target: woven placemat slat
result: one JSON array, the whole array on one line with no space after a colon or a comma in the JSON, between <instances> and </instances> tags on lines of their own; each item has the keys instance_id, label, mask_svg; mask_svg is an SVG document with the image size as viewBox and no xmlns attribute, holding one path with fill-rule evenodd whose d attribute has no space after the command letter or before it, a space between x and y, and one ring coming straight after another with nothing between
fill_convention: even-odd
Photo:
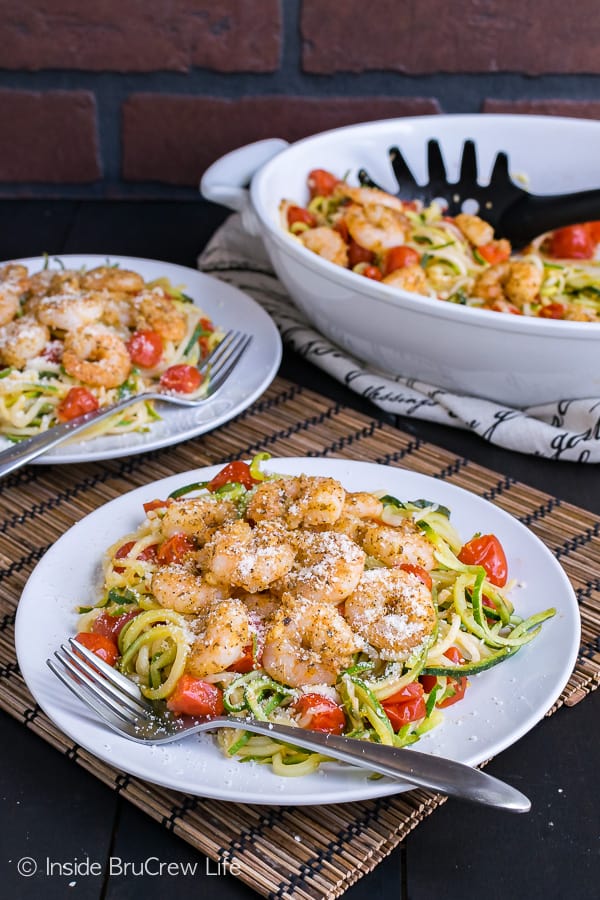
<instances>
[{"instance_id":1,"label":"woven placemat slat","mask_svg":"<svg viewBox=\"0 0 600 900\"><path fill-rule=\"evenodd\" d=\"M237 861L241 879L265 897L310 900L337 897L385 857L426 816L445 800L421 789L379 800L317 807L281 808L233 804L190 797L135 779L101 762L61 733L37 707L20 677L14 655L14 609L28 575L48 547L83 515L135 487L172 475L266 450L274 456L335 456L401 466L450 482L485 497L524 522L557 554L577 591L582 617L581 657L555 708L580 702L600 679L600 580L595 576L600 558L600 518L409 435L278 378L259 401L227 426L177 447L125 459L70 466L68 485L62 467L30 467L4 479L0 493L0 705L38 735L203 853L217 861Z\"/></svg>"}]
</instances>

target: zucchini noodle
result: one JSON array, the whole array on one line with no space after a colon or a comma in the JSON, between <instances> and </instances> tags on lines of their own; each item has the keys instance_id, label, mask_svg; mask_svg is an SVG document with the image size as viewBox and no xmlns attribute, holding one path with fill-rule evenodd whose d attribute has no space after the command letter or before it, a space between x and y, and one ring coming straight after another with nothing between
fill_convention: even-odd
<instances>
[{"instance_id":1,"label":"zucchini noodle","mask_svg":"<svg viewBox=\"0 0 600 900\"><path fill-rule=\"evenodd\" d=\"M470 676L502 663L536 637L555 611L550 608L524 619L514 611L500 546L495 567L471 562L479 542L496 537L477 535L465 544L452 525L448 508L426 499L404 501L387 494L349 494L334 479L268 474L261 468L269 454L257 454L251 463L231 462L212 481L183 485L166 498L147 503L141 527L109 546L104 560L102 592L95 607L80 607L79 638L104 636L114 650L115 664L163 714L229 715L232 726L217 729L216 742L226 757L270 765L275 774L288 777L315 773L328 757L244 730L245 718L333 732L398 747L413 744L443 720L443 708L463 698ZM380 601L377 590L387 591L388 578L396 593L377 619L369 616L367 603ZM271 568L291 546L295 549L286 564L286 573L274 577ZM267 587L249 584L267 569L271 579ZM348 577L345 600L329 596ZM320 600L308 599L307 591L322 590ZM373 582L374 596L360 593ZM366 603L358 617L354 607Z\"/></svg>"},{"instance_id":2,"label":"zucchini noodle","mask_svg":"<svg viewBox=\"0 0 600 900\"><path fill-rule=\"evenodd\" d=\"M559 244L554 246L552 232L541 235L520 253L514 252L506 239L495 239L492 226L477 216L462 213L454 217L446 216L444 207L435 201L426 207L418 200L403 200L378 189L355 186L328 173L326 179L314 178L315 169L308 177L311 196L305 208L286 198L280 202L281 224L285 231L305 247L333 263L348 268L357 274L406 291L462 305L507 313L545 318L600 322L600 259L597 242L590 231L590 245L584 253L573 250L573 255L594 257L574 260L557 258Z\"/></svg>"},{"instance_id":3,"label":"zucchini noodle","mask_svg":"<svg viewBox=\"0 0 600 900\"><path fill-rule=\"evenodd\" d=\"M223 338L203 311L165 277L145 284L140 275L108 265L90 271L48 267L31 275L24 266L8 265L0 270L0 434L12 442L23 440L87 411L115 403L124 397L140 395L140 401L89 429L85 438L149 430L160 417L151 402L143 399L144 393L157 389L162 377L176 366L195 368ZM163 385L172 390L184 390L189 398L203 397L210 385L207 377L198 386L195 381L180 387L167 380Z\"/></svg>"}]
</instances>

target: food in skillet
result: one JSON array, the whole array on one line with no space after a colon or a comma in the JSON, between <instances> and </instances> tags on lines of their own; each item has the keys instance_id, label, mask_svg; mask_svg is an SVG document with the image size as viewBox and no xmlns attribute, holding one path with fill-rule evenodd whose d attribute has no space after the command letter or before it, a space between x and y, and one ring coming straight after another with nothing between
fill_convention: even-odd
<instances>
[{"instance_id":1,"label":"food in skillet","mask_svg":"<svg viewBox=\"0 0 600 900\"><path fill-rule=\"evenodd\" d=\"M169 496L144 504L146 518L135 532L121 537L106 553L102 595L96 607L80 609L78 640L138 683L145 697L165 704L172 713L205 716L226 712L239 718L239 727L219 729L217 742L227 756L270 762L278 775L301 775L315 771L324 758L243 730L245 716L397 746L409 745L441 721L443 709L461 700L469 686L468 677L503 662L535 637L553 609L522 619L509 601L508 564L500 542L495 535L476 535L464 544L452 527L448 509L426 500L406 502L385 494L349 493L335 478L265 474L260 465L267 454L259 454L251 463L231 462L209 482L184 486Z\"/></svg>"},{"instance_id":2,"label":"food in skillet","mask_svg":"<svg viewBox=\"0 0 600 900\"><path fill-rule=\"evenodd\" d=\"M309 200L305 208L285 199L280 206L283 226L309 250L360 275L403 290L459 304L495 311L542 318L600 322L600 262L595 258L600 240L600 221L570 226L541 236L520 254L514 254L508 240L495 238L492 226L480 217L463 213L453 217L446 216L441 205L435 202L425 208L420 201L404 201L379 189L353 186L322 169L310 171L308 178Z\"/></svg>"},{"instance_id":3,"label":"food in skillet","mask_svg":"<svg viewBox=\"0 0 600 900\"><path fill-rule=\"evenodd\" d=\"M8 264L0 268L0 434L12 441L18 441L127 396L141 395L159 386L193 398L202 396L209 387L196 368L222 337L208 317L179 289L164 279L146 283L140 274L107 264L89 271L47 267L32 274L24 265ZM150 402L142 400L89 430L88 436L146 430L158 416Z\"/></svg>"}]
</instances>

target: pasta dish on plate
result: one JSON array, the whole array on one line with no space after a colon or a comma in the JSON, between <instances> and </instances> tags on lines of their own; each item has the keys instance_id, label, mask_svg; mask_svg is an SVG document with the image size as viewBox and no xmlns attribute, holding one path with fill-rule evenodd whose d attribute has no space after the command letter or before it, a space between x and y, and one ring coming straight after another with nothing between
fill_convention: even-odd
<instances>
[{"instance_id":1,"label":"pasta dish on plate","mask_svg":"<svg viewBox=\"0 0 600 900\"><path fill-rule=\"evenodd\" d=\"M261 465L269 455L261 453L250 462L231 462L209 481L190 484L144 504L145 517L136 531L119 538L106 552L100 600L94 606L80 607L77 640L137 683L143 695L175 715L210 716L226 712L239 720L235 727L218 729L217 740L226 757L270 763L278 775L301 775L314 772L326 758L244 730L245 716L397 746L409 745L440 723L444 709L463 699L471 677L505 661L538 635L543 622L555 614L553 608L522 618L511 604L508 564L498 535L477 533L464 543L450 523L450 510L428 499L404 500L385 493L349 492L334 477L267 474Z\"/></svg>"},{"instance_id":2,"label":"pasta dish on plate","mask_svg":"<svg viewBox=\"0 0 600 900\"><path fill-rule=\"evenodd\" d=\"M283 227L305 247L328 261L391 287L453 303L517 315L586 322L600 322L600 262L596 259L600 240L600 221L570 226L542 235L517 255L506 239L496 239L491 225L478 216L464 213L452 217L445 215L443 206L435 201L426 207L419 201L406 201L377 188L353 186L322 168L310 171L308 178L309 199L305 207L288 200L282 200L280 210Z\"/></svg>"},{"instance_id":3,"label":"pasta dish on plate","mask_svg":"<svg viewBox=\"0 0 600 900\"><path fill-rule=\"evenodd\" d=\"M98 408L107 406L128 395L141 397L140 402L89 429L89 436L147 430L154 419L159 418L151 403L143 400L143 393L158 388L184 393L192 398L204 396L209 385L196 368L223 337L211 321L184 291L164 277L146 283L139 273L108 264L90 270L51 266L47 264L42 270L30 273L25 265L8 264L0 268L0 434L12 441L19 441Z\"/></svg>"}]
</instances>

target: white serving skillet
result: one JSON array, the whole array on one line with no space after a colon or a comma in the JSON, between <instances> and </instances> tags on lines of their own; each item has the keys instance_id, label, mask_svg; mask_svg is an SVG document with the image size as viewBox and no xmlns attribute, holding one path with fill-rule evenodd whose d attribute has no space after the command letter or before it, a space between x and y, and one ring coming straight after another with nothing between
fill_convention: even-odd
<instances>
[{"instance_id":1,"label":"white serving skillet","mask_svg":"<svg viewBox=\"0 0 600 900\"><path fill-rule=\"evenodd\" d=\"M392 192L396 185L386 151L397 144L421 183L426 182L426 144L431 137L439 140L450 179L456 178L464 140L471 138L477 143L479 172L486 181L498 150L509 153L511 173L526 179L527 188L537 194L552 194L600 187L600 122L555 117L484 115L442 115L371 122L320 133L291 145L280 139L264 140L235 150L215 162L202 177L201 190L206 198L240 212L247 232L261 237L276 272L295 303L317 329L351 354L388 372L408 376L461 393L472 394L519 407L560 400L600 396L600 324L537 319L470 308L412 294L378 283L335 265L310 252L282 228L278 208L283 197L305 206L307 199L306 176L312 168L325 168L356 183L356 171L364 166L375 181Z\"/></svg>"}]
</instances>

